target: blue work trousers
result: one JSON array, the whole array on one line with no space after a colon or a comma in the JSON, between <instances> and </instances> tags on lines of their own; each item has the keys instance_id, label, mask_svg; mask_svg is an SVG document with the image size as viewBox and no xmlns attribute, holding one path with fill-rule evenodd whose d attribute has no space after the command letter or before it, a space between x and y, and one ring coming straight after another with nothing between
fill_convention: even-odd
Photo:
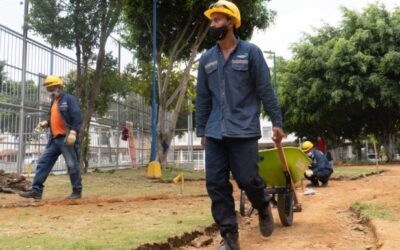
<instances>
[{"instance_id":1,"label":"blue work trousers","mask_svg":"<svg viewBox=\"0 0 400 250\"><path fill-rule=\"evenodd\" d=\"M229 179L231 171L240 189L245 190L247 196L255 209L263 209L267 207L270 198L265 193L265 185L258 172L258 138L228 138L218 139L207 137L205 145L206 157L206 183L208 194L212 201L212 214L215 221L220 227L222 237L228 232L236 232L238 229L235 210L234 200L232 195L233 189Z\"/></svg>"},{"instance_id":2,"label":"blue work trousers","mask_svg":"<svg viewBox=\"0 0 400 250\"><path fill-rule=\"evenodd\" d=\"M82 191L82 183L80 171L80 163L79 163L76 145L69 146L65 145L65 135L54 139L51 139L46 148L44 152L39 159L37 165L36 172L31 189L39 193L43 192L44 185L43 185L60 155L62 154L65 160L68 172L73 190L78 191Z\"/></svg>"}]
</instances>

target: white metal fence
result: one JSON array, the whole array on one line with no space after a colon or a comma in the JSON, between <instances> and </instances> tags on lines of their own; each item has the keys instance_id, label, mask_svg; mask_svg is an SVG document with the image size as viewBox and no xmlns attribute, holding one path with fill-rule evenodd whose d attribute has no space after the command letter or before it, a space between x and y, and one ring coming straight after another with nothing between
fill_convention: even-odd
<instances>
[{"instance_id":1,"label":"white metal fence","mask_svg":"<svg viewBox=\"0 0 400 250\"><path fill-rule=\"evenodd\" d=\"M76 69L76 64L75 60L58 52L47 46L26 37L0 24L0 156L0 169L10 172L24 173L29 165L33 166L33 171L38 158L43 151L47 142L47 134L37 134L34 129L39 120L47 119L50 100L43 86L43 81L46 75L53 74L65 76ZM129 154L128 143L121 140L121 130L127 121L133 122L134 142L136 153L136 166L148 164L150 157L151 110L145 103L144 99L137 95L130 95L123 103L113 102L107 114L103 117L93 116L90 131L90 167L108 167L131 166L132 162ZM65 166L61 156L53 171L65 171Z\"/></svg>"}]
</instances>

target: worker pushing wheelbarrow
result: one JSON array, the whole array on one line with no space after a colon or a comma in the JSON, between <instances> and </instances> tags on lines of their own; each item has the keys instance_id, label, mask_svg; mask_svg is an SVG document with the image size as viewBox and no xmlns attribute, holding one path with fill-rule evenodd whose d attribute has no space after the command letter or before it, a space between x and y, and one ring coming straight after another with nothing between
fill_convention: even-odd
<instances>
[{"instance_id":1,"label":"worker pushing wheelbarrow","mask_svg":"<svg viewBox=\"0 0 400 250\"><path fill-rule=\"evenodd\" d=\"M295 184L299 182L303 177L305 171L311 163L311 159L299 149L295 147L287 147L283 148L280 143L277 143L277 147L272 149L262 150L259 151L259 174L264 181L266 186L265 190L266 194L272 196L271 201L277 208L281 223L285 226L290 226L293 222L293 212L300 212L302 209L301 205L298 200L295 190ZM246 203L246 196L244 191L241 191L240 208L240 212L242 216L251 216L254 209L251 207L246 211L245 205Z\"/></svg>"}]
</instances>

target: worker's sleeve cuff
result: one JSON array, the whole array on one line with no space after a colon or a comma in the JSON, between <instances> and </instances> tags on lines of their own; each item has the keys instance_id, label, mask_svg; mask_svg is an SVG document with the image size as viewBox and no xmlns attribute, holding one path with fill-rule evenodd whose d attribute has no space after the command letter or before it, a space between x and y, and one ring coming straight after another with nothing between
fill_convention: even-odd
<instances>
[{"instance_id":1,"label":"worker's sleeve cuff","mask_svg":"<svg viewBox=\"0 0 400 250\"><path fill-rule=\"evenodd\" d=\"M273 122L273 127L283 128L281 127L283 127L282 122Z\"/></svg>"},{"instance_id":2,"label":"worker's sleeve cuff","mask_svg":"<svg viewBox=\"0 0 400 250\"><path fill-rule=\"evenodd\" d=\"M204 137L205 135L205 129L203 128L197 128L196 131L196 136L199 137Z\"/></svg>"}]
</instances>

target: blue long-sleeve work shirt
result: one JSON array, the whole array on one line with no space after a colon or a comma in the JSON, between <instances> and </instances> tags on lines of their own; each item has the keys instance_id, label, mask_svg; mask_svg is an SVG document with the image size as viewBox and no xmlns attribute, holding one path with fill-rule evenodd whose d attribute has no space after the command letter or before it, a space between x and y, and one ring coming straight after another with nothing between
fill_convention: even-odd
<instances>
[{"instance_id":1,"label":"blue long-sleeve work shirt","mask_svg":"<svg viewBox=\"0 0 400 250\"><path fill-rule=\"evenodd\" d=\"M196 109L196 133L199 138L205 136L220 139L223 137L236 137L241 138L260 137L261 133L260 128L260 107L262 102L264 109L272 121L274 127L282 127L282 118L281 111L270 81L270 71L265 61L262 51L255 45L244 41L238 40L237 46L232 52L227 60L225 61L223 54L218 45L214 46L202 55L199 61L197 84Z\"/></svg>"},{"instance_id":2,"label":"blue long-sleeve work shirt","mask_svg":"<svg viewBox=\"0 0 400 250\"><path fill-rule=\"evenodd\" d=\"M59 100L58 105L58 109L60 113L66 129L68 134L70 130L74 130L77 132L77 136L78 140L76 140L76 144L79 144L79 134L80 128L82 124L82 116L80 108L79 103L76 97L70 94L66 93L62 93ZM51 131L49 128L48 132L49 134L49 138L51 138ZM54 102L54 98L51 102L50 108L52 106ZM49 117L51 117L51 108L49 111ZM50 128L52 125L49 119ZM49 142L50 144L50 139Z\"/></svg>"},{"instance_id":3,"label":"blue long-sleeve work shirt","mask_svg":"<svg viewBox=\"0 0 400 250\"><path fill-rule=\"evenodd\" d=\"M312 163L310 169L313 170L314 174L318 175L318 172L321 172L327 170L327 169L331 171L332 167L327 158L322 152L316 149L313 149L311 159L312 159Z\"/></svg>"}]
</instances>

